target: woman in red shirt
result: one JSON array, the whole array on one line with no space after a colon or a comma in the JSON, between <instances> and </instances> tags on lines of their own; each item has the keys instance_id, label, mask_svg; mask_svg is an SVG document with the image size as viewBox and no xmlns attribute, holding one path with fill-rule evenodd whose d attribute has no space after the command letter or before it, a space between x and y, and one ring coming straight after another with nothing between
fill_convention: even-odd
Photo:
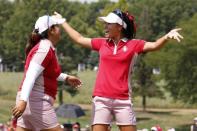
<instances>
[{"instance_id":1,"label":"woman in red shirt","mask_svg":"<svg viewBox=\"0 0 197 131\"><path fill-rule=\"evenodd\" d=\"M114 117L118 126L121 131L136 131L136 118L133 109L131 100L132 96L132 89L130 84L133 62L135 56L143 52L149 52L153 51L158 50L170 39L174 39L180 42L180 38L184 38L177 32L181 29L174 29L165 35L154 42L148 42L144 40L134 39L136 32L136 28L135 24L134 17L127 12L123 12L118 9L110 13L105 17L99 17L99 20L105 22L105 38L88 38L84 37L70 26L66 21L62 25L64 29L73 40L78 44L86 48L94 50L98 52L100 57L99 60L99 66L95 85L93 93L92 116L92 131L107 131L110 124L111 124L113 116ZM55 18L62 18L62 16L55 11Z\"/></svg>"}]
</instances>

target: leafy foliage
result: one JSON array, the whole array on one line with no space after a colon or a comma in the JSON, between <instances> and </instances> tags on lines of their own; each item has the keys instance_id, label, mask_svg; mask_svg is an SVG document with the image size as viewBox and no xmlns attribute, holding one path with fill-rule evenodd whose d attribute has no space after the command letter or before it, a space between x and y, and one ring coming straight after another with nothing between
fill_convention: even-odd
<instances>
[{"instance_id":1,"label":"leafy foliage","mask_svg":"<svg viewBox=\"0 0 197 131\"><path fill-rule=\"evenodd\" d=\"M193 19L193 23L186 23L184 26L180 24L178 25L179 21L186 21L194 15L197 11L197 3L192 0L182 1L172 0L168 1L162 0L157 1L153 0L144 0L140 1L130 1L131 5L128 12L132 12L136 18L137 24L138 29L137 38L141 38L149 41L153 41L157 38L166 33L171 29L177 26L183 28L183 35L188 39L186 44L192 44L192 50L187 50L188 46L184 45L179 45L176 43L171 41L160 51L151 53L147 53L141 60L145 67L140 74L146 74L146 68L161 68L161 73L156 80L163 79L167 80L169 82L167 88L171 93L172 96L177 100L182 100L188 102L188 98L191 99L190 103L194 103L196 100L196 95L192 91L197 87L195 81L196 78L190 76L196 76L195 65L195 59L196 55L194 52L196 51L193 44L195 36L194 35L196 31L194 31L195 27L194 21ZM142 91L144 91L147 95L147 87L142 87ZM153 74L148 74L145 76L149 75L150 80L154 81L154 77L150 77ZM191 25L189 29L185 29L187 25ZM139 72L135 73L140 73L141 67L139 67ZM161 94L156 92L155 92L154 95ZM187 62L190 65L183 64ZM188 81L192 81L190 85ZM141 79L138 76L137 80ZM191 71L185 71L189 69ZM185 39L182 43L186 41ZM184 33L186 31L188 33Z\"/></svg>"},{"instance_id":2,"label":"leafy foliage","mask_svg":"<svg viewBox=\"0 0 197 131\"><path fill-rule=\"evenodd\" d=\"M173 64L168 64L167 63L166 68L167 66L165 76L169 83L168 89L169 89L172 95L175 99L180 99L188 103L194 103L197 101L197 97L195 93L193 93L197 91L196 86L197 88L197 81L196 83L197 75L197 44L196 46L197 41L196 39L192 39L197 37L197 31L193 29L197 28L196 22L197 24L197 14L190 19L186 21L181 21L180 25L183 29L183 35L186 36L182 44L177 47L179 51L174 52L172 51L168 51L168 52L171 56L175 55L176 56L173 62ZM170 56L169 58L165 58L167 59L170 60Z\"/></svg>"}]
</instances>

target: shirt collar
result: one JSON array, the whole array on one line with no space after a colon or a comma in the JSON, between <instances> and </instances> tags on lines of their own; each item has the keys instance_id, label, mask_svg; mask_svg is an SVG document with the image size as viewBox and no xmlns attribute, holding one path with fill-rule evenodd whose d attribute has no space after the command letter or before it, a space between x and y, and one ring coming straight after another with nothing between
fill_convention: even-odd
<instances>
[{"instance_id":1,"label":"shirt collar","mask_svg":"<svg viewBox=\"0 0 197 131\"><path fill-rule=\"evenodd\" d=\"M129 39L125 37L120 40L123 41L125 44L128 40Z\"/></svg>"},{"instance_id":2,"label":"shirt collar","mask_svg":"<svg viewBox=\"0 0 197 131\"><path fill-rule=\"evenodd\" d=\"M56 50L54 46L50 40L46 39L45 39L50 45L51 48L55 51Z\"/></svg>"},{"instance_id":3,"label":"shirt collar","mask_svg":"<svg viewBox=\"0 0 197 131\"><path fill-rule=\"evenodd\" d=\"M128 40L129 39L125 37L120 40L120 41L124 42L125 44ZM107 38L107 42L113 42L114 43L113 39L109 38L108 40Z\"/></svg>"}]
</instances>

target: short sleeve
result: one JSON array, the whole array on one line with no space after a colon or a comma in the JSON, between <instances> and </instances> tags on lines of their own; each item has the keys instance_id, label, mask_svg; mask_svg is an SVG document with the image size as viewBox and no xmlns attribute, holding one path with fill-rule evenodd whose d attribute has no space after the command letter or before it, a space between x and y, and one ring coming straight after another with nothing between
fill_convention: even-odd
<instances>
[{"instance_id":1,"label":"short sleeve","mask_svg":"<svg viewBox=\"0 0 197 131\"><path fill-rule=\"evenodd\" d=\"M143 49L146 41L142 40L134 40L135 46L134 51L135 49L135 52L139 54L143 52Z\"/></svg>"},{"instance_id":2,"label":"short sleeve","mask_svg":"<svg viewBox=\"0 0 197 131\"><path fill-rule=\"evenodd\" d=\"M91 40L92 48L94 50L99 51L101 47L101 45L107 40L103 38L95 38Z\"/></svg>"}]
</instances>

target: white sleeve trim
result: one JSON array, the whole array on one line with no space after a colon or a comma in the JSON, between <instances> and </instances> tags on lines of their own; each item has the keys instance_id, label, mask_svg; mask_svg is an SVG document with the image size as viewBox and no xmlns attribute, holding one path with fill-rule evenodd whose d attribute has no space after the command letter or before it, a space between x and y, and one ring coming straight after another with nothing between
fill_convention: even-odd
<instances>
[{"instance_id":1,"label":"white sleeve trim","mask_svg":"<svg viewBox=\"0 0 197 131\"><path fill-rule=\"evenodd\" d=\"M26 73L25 79L24 79L21 92L20 100L22 100L27 101L29 97L31 91L34 85L35 81L37 78L41 73L44 69L45 68L40 65L34 62L30 62L30 64Z\"/></svg>"},{"instance_id":2,"label":"white sleeve trim","mask_svg":"<svg viewBox=\"0 0 197 131\"><path fill-rule=\"evenodd\" d=\"M62 73L58 76L57 80L60 81L65 81L68 76L67 74L63 73Z\"/></svg>"}]
</instances>

